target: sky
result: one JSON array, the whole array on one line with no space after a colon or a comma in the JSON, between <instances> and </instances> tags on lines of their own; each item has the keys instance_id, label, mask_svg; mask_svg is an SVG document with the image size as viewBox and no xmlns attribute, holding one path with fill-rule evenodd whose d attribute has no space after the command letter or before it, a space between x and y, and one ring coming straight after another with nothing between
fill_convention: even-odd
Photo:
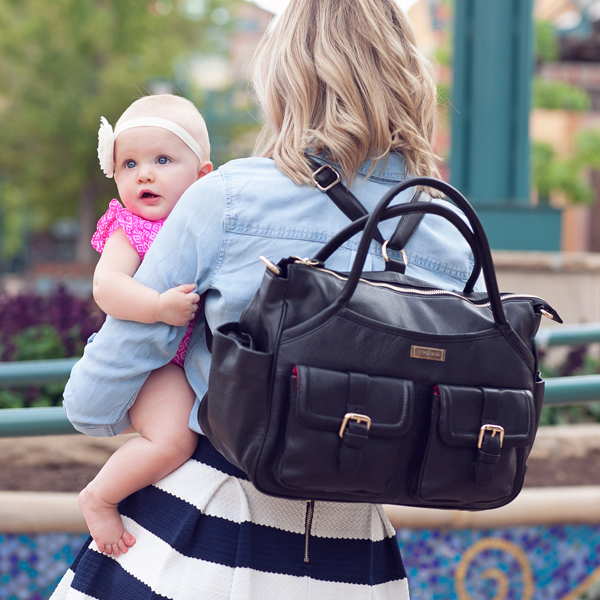
<instances>
[{"instance_id":1,"label":"sky","mask_svg":"<svg viewBox=\"0 0 600 600\"><path fill-rule=\"evenodd\" d=\"M255 3L261 7L272 12L276 14L280 14L285 8L287 4L287 0L251 0ZM399 4L406 12L409 8L419 0L397 0Z\"/></svg>"}]
</instances>

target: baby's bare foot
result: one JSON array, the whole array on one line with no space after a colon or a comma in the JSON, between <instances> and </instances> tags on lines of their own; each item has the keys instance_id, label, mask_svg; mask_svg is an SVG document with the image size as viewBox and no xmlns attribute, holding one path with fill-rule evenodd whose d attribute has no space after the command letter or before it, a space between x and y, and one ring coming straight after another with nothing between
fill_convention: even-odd
<instances>
[{"instance_id":1,"label":"baby's bare foot","mask_svg":"<svg viewBox=\"0 0 600 600\"><path fill-rule=\"evenodd\" d=\"M91 535L101 552L117 556L121 553L127 553L128 549L135 544L135 538L125 529L116 505L111 504L101 499L87 487L79 493L79 504Z\"/></svg>"}]
</instances>

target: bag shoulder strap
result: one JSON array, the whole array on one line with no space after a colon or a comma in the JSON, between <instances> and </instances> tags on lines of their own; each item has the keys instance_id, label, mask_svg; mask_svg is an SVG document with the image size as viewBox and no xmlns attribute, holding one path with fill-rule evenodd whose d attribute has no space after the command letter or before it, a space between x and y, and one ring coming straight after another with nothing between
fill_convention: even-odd
<instances>
[{"instance_id":1,"label":"bag shoulder strap","mask_svg":"<svg viewBox=\"0 0 600 600\"><path fill-rule=\"evenodd\" d=\"M326 193L341 211L352 221L369 214L367 210L347 187L342 184L340 174L327 163L321 164L307 156L310 165L313 169L313 177L318 189ZM385 247L402 252L425 215L424 213L403 214L394 233L388 241ZM426 202L431 201L431 197L427 194L417 190L409 202ZM385 242L378 228L373 236L382 246ZM398 263L393 270L403 272L407 264ZM397 263L386 258L386 262Z\"/></svg>"},{"instance_id":2,"label":"bag shoulder strap","mask_svg":"<svg viewBox=\"0 0 600 600\"><path fill-rule=\"evenodd\" d=\"M354 195L341 182L341 178L338 172L332 167L326 163L322 165L308 156L308 161L313 170L313 178L319 190L327 194L334 203L351 221L355 221L361 217L368 214L367 210ZM373 237L382 245L384 240L378 229Z\"/></svg>"},{"instance_id":3,"label":"bag shoulder strap","mask_svg":"<svg viewBox=\"0 0 600 600\"><path fill-rule=\"evenodd\" d=\"M401 217L397 227L388 244L388 247L398 251L404 249L424 217L426 213L412 213L406 214ZM409 202L430 202L433 198L423 191L417 191Z\"/></svg>"}]
</instances>

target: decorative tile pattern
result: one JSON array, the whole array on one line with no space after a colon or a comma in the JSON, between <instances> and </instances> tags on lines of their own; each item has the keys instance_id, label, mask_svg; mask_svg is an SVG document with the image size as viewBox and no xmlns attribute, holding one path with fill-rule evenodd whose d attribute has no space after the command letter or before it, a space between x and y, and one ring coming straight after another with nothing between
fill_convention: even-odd
<instances>
[{"instance_id":1,"label":"decorative tile pattern","mask_svg":"<svg viewBox=\"0 0 600 600\"><path fill-rule=\"evenodd\" d=\"M542 526L481 530L399 530L397 537L402 551L411 589L411 600L577 600L588 590L600 582L600 525L572 525L548 527ZM0 535L0 600L47 600L86 539L86 535L72 534Z\"/></svg>"},{"instance_id":2,"label":"decorative tile pattern","mask_svg":"<svg viewBox=\"0 0 600 600\"><path fill-rule=\"evenodd\" d=\"M29 535L7 534L0 534L0 600L45 600L50 597L59 580L72 562L87 538L87 535L63 534L33 534Z\"/></svg>"},{"instance_id":3,"label":"decorative tile pattern","mask_svg":"<svg viewBox=\"0 0 600 600\"><path fill-rule=\"evenodd\" d=\"M437 531L431 530L400 530L397 535L408 575L412 600L576 600L600 580L600 525L547 526L518 527L502 529Z\"/></svg>"}]
</instances>

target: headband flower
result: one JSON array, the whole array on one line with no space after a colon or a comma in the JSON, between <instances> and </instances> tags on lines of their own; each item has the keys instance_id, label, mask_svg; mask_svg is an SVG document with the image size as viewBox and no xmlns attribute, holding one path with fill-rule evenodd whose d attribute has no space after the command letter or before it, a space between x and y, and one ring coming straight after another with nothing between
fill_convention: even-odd
<instances>
[{"instance_id":1,"label":"headband flower","mask_svg":"<svg viewBox=\"0 0 600 600\"><path fill-rule=\"evenodd\" d=\"M114 167L114 147L115 137L112 126L108 122L102 115L100 118L101 123L98 133L98 155L100 166L106 177L111 178L113 177Z\"/></svg>"}]
</instances>

